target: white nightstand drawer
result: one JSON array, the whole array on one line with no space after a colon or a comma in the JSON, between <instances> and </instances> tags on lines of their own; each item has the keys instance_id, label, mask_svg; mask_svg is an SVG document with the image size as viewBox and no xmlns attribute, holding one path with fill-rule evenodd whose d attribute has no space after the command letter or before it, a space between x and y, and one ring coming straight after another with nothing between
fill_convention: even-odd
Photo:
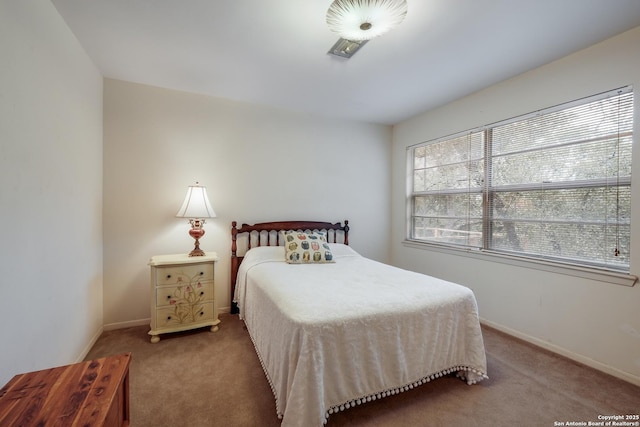
<instances>
[{"instance_id":1,"label":"white nightstand drawer","mask_svg":"<svg viewBox=\"0 0 640 427\"><path fill-rule=\"evenodd\" d=\"M156 306L159 307L181 303L201 302L214 299L214 285L212 281L196 281L195 283L176 286L165 286L156 288Z\"/></svg>"},{"instance_id":2,"label":"white nightstand drawer","mask_svg":"<svg viewBox=\"0 0 640 427\"><path fill-rule=\"evenodd\" d=\"M213 280L213 264L209 263L209 264L185 265L177 266L157 267L157 285L163 285L187 283L187 284L196 280Z\"/></svg>"},{"instance_id":3,"label":"white nightstand drawer","mask_svg":"<svg viewBox=\"0 0 640 427\"><path fill-rule=\"evenodd\" d=\"M186 326L192 324L209 321L213 320L214 315L213 302L209 301L204 303L191 305L187 304L181 304L173 305L168 307L158 308L156 312L156 326L157 328Z\"/></svg>"}]
</instances>

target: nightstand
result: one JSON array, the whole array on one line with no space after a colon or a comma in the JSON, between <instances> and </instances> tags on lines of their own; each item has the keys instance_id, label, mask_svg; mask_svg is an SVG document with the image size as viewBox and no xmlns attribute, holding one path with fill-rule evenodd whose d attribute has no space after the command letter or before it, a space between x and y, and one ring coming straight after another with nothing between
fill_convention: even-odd
<instances>
[{"instance_id":1,"label":"nightstand","mask_svg":"<svg viewBox=\"0 0 640 427\"><path fill-rule=\"evenodd\" d=\"M149 263L151 274L150 282L151 288L151 329L148 333L151 337L151 343L157 343L160 339L160 334L211 326L211 331L216 332L220 323L214 297L215 293L215 286L214 277L215 263L218 259L217 254L211 253L202 256L190 257L186 254L153 256Z\"/></svg>"}]
</instances>

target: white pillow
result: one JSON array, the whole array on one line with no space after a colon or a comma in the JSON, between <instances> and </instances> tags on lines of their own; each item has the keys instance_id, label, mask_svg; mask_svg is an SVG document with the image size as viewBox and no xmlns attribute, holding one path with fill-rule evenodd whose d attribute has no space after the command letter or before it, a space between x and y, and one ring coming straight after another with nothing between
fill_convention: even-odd
<instances>
[{"instance_id":1,"label":"white pillow","mask_svg":"<svg viewBox=\"0 0 640 427\"><path fill-rule=\"evenodd\" d=\"M361 255L349 246L342 243L329 243L329 247L333 255L334 261L338 258L350 256L356 256L360 257Z\"/></svg>"},{"instance_id":2,"label":"white pillow","mask_svg":"<svg viewBox=\"0 0 640 427\"><path fill-rule=\"evenodd\" d=\"M251 263L255 263L267 261L277 261L282 262L284 255L284 248L280 246L261 246L259 247L254 247L247 251L244 255L243 262Z\"/></svg>"}]
</instances>

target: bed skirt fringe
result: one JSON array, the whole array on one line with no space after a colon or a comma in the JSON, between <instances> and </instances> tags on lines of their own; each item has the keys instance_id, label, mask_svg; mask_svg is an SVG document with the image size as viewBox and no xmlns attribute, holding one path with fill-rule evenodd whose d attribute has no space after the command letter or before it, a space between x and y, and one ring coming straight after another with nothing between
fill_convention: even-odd
<instances>
[{"instance_id":1,"label":"bed skirt fringe","mask_svg":"<svg viewBox=\"0 0 640 427\"><path fill-rule=\"evenodd\" d=\"M356 399L354 399L339 405L332 406L325 414L324 424L327 423L330 415L343 411L361 404L369 402L389 396L398 394L409 390L441 377L451 374L455 372L457 377L465 381L469 385L475 384L485 379L489 379L485 373L473 368L465 366L457 366L430 375L402 387L395 388Z\"/></svg>"},{"instance_id":2,"label":"bed skirt fringe","mask_svg":"<svg viewBox=\"0 0 640 427\"><path fill-rule=\"evenodd\" d=\"M282 419L284 414L278 410L279 405L277 393L271 378L269 374L266 366L251 333L247 327L246 329L253 345L259 361L264 372L272 392L274 396L276 411L278 419ZM246 322L245 325L246 328Z\"/></svg>"}]
</instances>

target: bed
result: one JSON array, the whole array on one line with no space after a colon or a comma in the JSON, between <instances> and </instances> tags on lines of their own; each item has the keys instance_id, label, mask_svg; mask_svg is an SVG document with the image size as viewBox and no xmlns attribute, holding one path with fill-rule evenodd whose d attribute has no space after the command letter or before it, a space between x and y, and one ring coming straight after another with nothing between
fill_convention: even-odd
<instances>
[{"instance_id":1,"label":"bed","mask_svg":"<svg viewBox=\"0 0 640 427\"><path fill-rule=\"evenodd\" d=\"M472 385L486 378L486 357L475 298L471 290L463 286L377 262L362 256L349 246L349 224L297 221L284 221L239 226L232 222L231 275L232 308L243 319L275 397L276 411L284 426L323 426L332 414L366 402L408 390L445 375L455 375ZM319 241L323 259L304 253L318 247Z\"/></svg>"}]
</instances>

